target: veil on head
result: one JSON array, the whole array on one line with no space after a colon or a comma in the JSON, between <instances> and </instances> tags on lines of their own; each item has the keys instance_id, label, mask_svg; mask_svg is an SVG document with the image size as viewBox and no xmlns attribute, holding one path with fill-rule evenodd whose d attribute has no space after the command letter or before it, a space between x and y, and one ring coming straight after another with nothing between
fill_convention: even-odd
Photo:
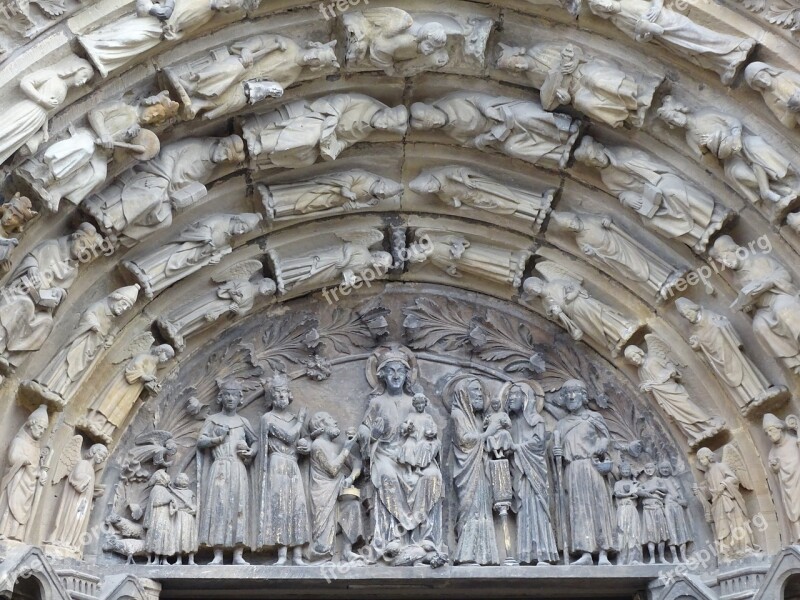
<instances>
[{"instance_id":1,"label":"veil on head","mask_svg":"<svg viewBox=\"0 0 800 600\"><path fill-rule=\"evenodd\" d=\"M367 360L365 374L368 382L373 388L373 395L382 393L385 387L379 375L379 371L382 367L391 362L400 362L406 366L408 371L408 375L405 387L411 394L412 387L418 379L419 373L417 359L411 350L405 346L393 343L378 347Z\"/></svg>"},{"instance_id":2,"label":"veil on head","mask_svg":"<svg viewBox=\"0 0 800 600\"><path fill-rule=\"evenodd\" d=\"M542 419L541 412L544 406L545 396L543 387L537 381L520 381L518 382L506 382L500 391L500 395L504 410L506 409L508 396L512 388L517 387L521 389L524 395L523 406L523 415L527 423L532 426Z\"/></svg>"}]
</instances>

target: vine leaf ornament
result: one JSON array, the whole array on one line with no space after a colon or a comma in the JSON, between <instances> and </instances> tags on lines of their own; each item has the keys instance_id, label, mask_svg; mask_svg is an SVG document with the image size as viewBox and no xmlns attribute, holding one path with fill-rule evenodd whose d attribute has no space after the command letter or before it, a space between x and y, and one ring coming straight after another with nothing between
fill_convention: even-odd
<instances>
[{"instance_id":1,"label":"vine leaf ornament","mask_svg":"<svg viewBox=\"0 0 800 600\"><path fill-rule=\"evenodd\" d=\"M306 365L313 356L319 343L318 321L310 315L304 314L295 320L276 320L264 333L262 337L263 348L253 353L253 363L266 371L277 372L287 372L291 366Z\"/></svg>"},{"instance_id":2,"label":"vine leaf ornament","mask_svg":"<svg viewBox=\"0 0 800 600\"><path fill-rule=\"evenodd\" d=\"M796 0L744 0L743 3L747 9L755 13L760 14L770 23L781 27L793 32L800 31L800 1Z\"/></svg>"},{"instance_id":3,"label":"vine leaf ornament","mask_svg":"<svg viewBox=\"0 0 800 600\"><path fill-rule=\"evenodd\" d=\"M361 348L371 348L376 344L371 332L364 320L356 311L337 306L332 312L324 313L315 329L318 334L317 341L323 345L327 345L340 354L350 354L352 347Z\"/></svg>"},{"instance_id":4,"label":"vine leaf ornament","mask_svg":"<svg viewBox=\"0 0 800 600\"><path fill-rule=\"evenodd\" d=\"M405 316L403 323L406 339L410 347L416 350L429 350L437 346L439 350L454 351L467 347L471 344L469 332L472 328L472 322L463 316L458 304L449 300L439 303L429 298L418 298L413 307L406 307L403 312Z\"/></svg>"},{"instance_id":5,"label":"vine leaf ornament","mask_svg":"<svg viewBox=\"0 0 800 600\"><path fill-rule=\"evenodd\" d=\"M547 366L530 329L523 323L512 323L508 317L493 312L490 318L476 317L474 327L470 330L469 337L470 341L480 358L487 361L504 363L504 370L510 373L522 373L526 375L539 375L545 372Z\"/></svg>"}]
</instances>

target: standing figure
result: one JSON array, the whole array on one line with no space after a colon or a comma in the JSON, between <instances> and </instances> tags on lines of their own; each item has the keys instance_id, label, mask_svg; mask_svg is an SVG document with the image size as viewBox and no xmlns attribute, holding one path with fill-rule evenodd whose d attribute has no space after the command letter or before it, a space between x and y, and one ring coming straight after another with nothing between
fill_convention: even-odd
<instances>
[{"instance_id":1,"label":"standing figure","mask_svg":"<svg viewBox=\"0 0 800 600\"><path fill-rule=\"evenodd\" d=\"M747 84L753 89L761 94L766 105L785 128L793 129L800 124L800 74L794 71L778 69L762 62L751 62L745 69L744 74Z\"/></svg>"},{"instance_id":2,"label":"standing figure","mask_svg":"<svg viewBox=\"0 0 800 600\"><path fill-rule=\"evenodd\" d=\"M768 458L770 467L777 477L780 485L784 511L791 528L792 542L796 543L800 542L800 450L797 433L798 419L792 416L785 421L778 418L774 415L768 413L763 416L763 429L767 435L772 445ZM790 421L794 427L788 426Z\"/></svg>"},{"instance_id":3,"label":"standing figure","mask_svg":"<svg viewBox=\"0 0 800 600\"><path fill-rule=\"evenodd\" d=\"M171 479L166 470L160 469L151 476L147 486L151 488L143 521L143 525L146 531L144 543L149 565L169 565L169 558L177 553L176 524L177 500L170 487Z\"/></svg>"},{"instance_id":4,"label":"standing figure","mask_svg":"<svg viewBox=\"0 0 800 600\"><path fill-rule=\"evenodd\" d=\"M692 541L692 532L686 517L686 510L688 503L681 491L675 478L672 465L668 460L663 460L658 466L660 476L666 488L665 511L667 521L669 544L672 556L674 562L687 562L686 545Z\"/></svg>"},{"instance_id":5,"label":"standing figure","mask_svg":"<svg viewBox=\"0 0 800 600\"><path fill-rule=\"evenodd\" d=\"M486 451L495 459L500 459L513 452L513 448L514 442L510 431L512 426L511 420L503 405L501 396L493 396L490 401L490 406L491 412L484 417L483 424L484 433L492 428L495 432L487 437L485 441Z\"/></svg>"},{"instance_id":6,"label":"standing figure","mask_svg":"<svg viewBox=\"0 0 800 600\"><path fill-rule=\"evenodd\" d=\"M645 464L638 491L639 496L642 500L642 533L641 543L647 546L649 554L649 564L656 564L656 546L658 550L658 561L662 563L666 562L665 555L665 546L669 538L669 533L665 509L665 498L667 494L667 489L662 479L656 475L656 465L652 462Z\"/></svg>"},{"instance_id":7,"label":"standing figure","mask_svg":"<svg viewBox=\"0 0 800 600\"><path fill-rule=\"evenodd\" d=\"M411 400L414 411L410 413L400 427L401 434L405 439L398 455L398 461L407 465L410 470L414 470L419 473L438 457L441 449L438 437L438 428L433 418L426 410L428 399L423 393L416 393Z\"/></svg>"},{"instance_id":8,"label":"standing figure","mask_svg":"<svg viewBox=\"0 0 800 600\"><path fill-rule=\"evenodd\" d=\"M196 496L189 487L190 482L187 473L181 473L176 476L172 492L175 497L176 512L175 517L175 530L176 549L178 558L176 564L182 564L183 557L187 556L187 565L196 565L194 557L198 547L197 524L196 520L197 512Z\"/></svg>"},{"instance_id":9,"label":"standing figure","mask_svg":"<svg viewBox=\"0 0 800 600\"><path fill-rule=\"evenodd\" d=\"M266 392L266 398L271 409L261 418L259 443L262 451L257 467L260 486L259 496L256 549L272 546L278 546L278 566L287 563L288 549L292 547L292 557L294 565L305 565L302 555L303 546L311 540L305 489L298 464L298 454L309 454L311 447L304 433L307 410L304 406L296 415L288 409L293 400L288 377L282 373L278 373L269 382Z\"/></svg>"},{"instance_id":10,"label":"standing figure","mask_svg":"<svg viewBox=\"0 0 800 600\"><path fill-rule=\"evenodd\" d=\"M610 565L607 552L615 550L615 520L611 497L605 477L613 465L607 453L611 438L605 420L599 413L589 410L587 406L589 399L586 384L579 380L568 380L562 385L561 396L568 413L557 424L556 433L559 444L554 445L553 452L556 458L563 457L566 463L563 481L567 491L567 506L563 514L569 518L570 529L569 546L570 552L582 554L573 565L593 565L592 554L598 552L598 565Z\"/></svg>"},{"instance_id":11,"label":"standing figure","mask_svg":"<svg viewBox=\"0 0 800 600\"><path fill-rule=\"evenodd\" d=\"M499 397L505 398L505 408L511 419L511 433L513 440L512 471L512 483L514 494L511 508L517 515L517 551L515 557L522 564L556 563L559 559L550 510L550 495L551 491L546 454L548 433L541 412L544 401L544 392L538 385L536 391L526 382L506 384Z\"/></svg>"},{"instance_id":12,"label":"standing figure","mask_svg":"<svg viewBox=\"0 0 800 600\"><path fill-rule=\"evenodd\" d=\"M252 546L250 513L251 509L251 487L248 468L259 451L258 439L247 419L238 415L237 411L243 402L243 385L234 379L220 383L217 402L223 407L220 412L207 417L197 442L198 488L198 507L199 517L198 540L200 545L212 547L214 551L214 558L211 564L219 565L223 564L223 549L233 548L233 564L248 564L243 557L245 547Z\"/></svg>"},{"instance_id":13,"label":"standing figure","mask_svg":"<svg viewBox=\"0 0 800 600\"><path fill-rule=\"evenodd\" d=\"M639 495L639 484L633 477L631 466L629 462L622 462L619 467L620 479L615 483L613 492L617 507L617 544L619 549L618 564L626 565L639 564L642 560L642 541L639 512L637 507Z\"/></svg>"}]
</instances>

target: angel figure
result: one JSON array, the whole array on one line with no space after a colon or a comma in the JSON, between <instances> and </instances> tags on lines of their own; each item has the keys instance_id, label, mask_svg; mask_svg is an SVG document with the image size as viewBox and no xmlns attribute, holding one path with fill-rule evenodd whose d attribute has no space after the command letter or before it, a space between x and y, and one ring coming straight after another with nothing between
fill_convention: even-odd
<instances>
[{"instance_id":1,"label":"angel figure","mask_svg":"<svg viewBox=\"0 0 800 600\"><path fill-rule=\"evenodd\" d=\"M62 452L55 470L52 485L58 485L63 479L67 479L62 494L53 532L46 543L79 552L81 547L81 538L91 513L93 499L103 492L102 487L96 487L96 474L108 457L108 448L102 444L94 444L89 448L86 458L82 457L83 436L75 435Z\"/></svg>"},{"instance_id":2,"label":"angel figure","mask_svg":"<svg viewBox=\"0 0 800 600\"><path fill-rule=\"evenodd\" d=\"M574 340L581 340L585 335L601 344L610 351L612 356L616 357L627 342L642 326L641 322L627 318L621 313L592 297L582 285L584 279L554 262L546 261L537 264L535 268L545 278L531 277L525 280L522 288L526 294L539 297L547 317L565 328Z\"/></svg>"},{"instance_id":3,"label":"angel figure","mask_svg":"<svg viewBox=\"0 0 800 600\"><path fill-rule=\"evenodd\" d=\"M800 446L798 442L798 429L800 429L800 419L795 415L788 415L784 421L772 414L764 414L762 425L763 429L771 443L768 459L770 468L775 474L779 482L784 511L791 528L791 540L794 545L800 542Z\"/></svg>"},{"instance_id":4,"label":"angel figure","mask_svg":"<svg viewBox=\"0 0 800 600\"><path fill-rule=\"evenodd\" d=\"M76 427L85 432L89 437L111 445L115 433L125 424L135 405L144 390L153 395L158 393L161 388L156 372L176 355L171 345L154 345L155 339L151 333L147 332L138 336L127 347L115 348L115 352L111 357L111 362L116 365L127 361L126 367L113 376L103 391L97 395L89 407L87 415L78 421Z\"/></svg>"},{"instance_id":5,"label":"angel figure","mask_svg":"<svg viewBox=\"0 0 800 600\"><path fill-rule=\"evenodd\" d=\"M687 436L689 445L694 447L718 434L725 426L725 420L719 416L709 417L692 399L681 381L680 364L674 359L667 343L654 334L647 334L645 338L647 345L647 352L634 345L626 346L624 356L632 364L638 367L638 373L640 381L639 389L643 392L650 392L664 412L671 417Z\"/></svg>"},{"instance_id":6,"label":"angel figure","mask_svg":"<svg viewBox=\"0 0 800 600\"><path fill-rule=\"evenodd\" d=\"M537 193L531 190L508 186L501 182L469 167L454 165L425 170L409 183L409 189L421 194L435 194L441 202L458 209L465 206L495 214L513 216L531 222L531 226L536 232L549 212L551 204L557 190L553 188Z\"/></svg>"},{"instance_id":7,"label":"angel figure","mask_svg":"<svg viewBox=\"0 0 800 600\"><path fill-rule=\"evenodd\" d=\"M340 274L344 285L351 286L362 280L363 274L372 268L376 273L376 278L382 277L392 264L392 256L387 251L370 249L384 240L384 233L376 228L365 230L348 230L334 233L344 243L333 247L325 247L306 255L302 253L292 253L288 248L286 252L274 250L268 252L275 269L276 280L279 292L283 294L299 285L322 285L334 283ZM285 256L291 253L291 257Z\"/></svg>"},{"instance_id":8,"label":"angel figure","mask_svg":"<svg viewBox=\"0 0 800 600\"><path fill-rule=\"evenodd\" d=\"M747 83L750 87L761 94L766 105L783 126L792 129L800 125L800 73L795 71L780 69L762 62L752 62L745 68L744 76Z\"/></svg>"},{"instance_id":9,"label":"angel figure","mask_svg":"<svg viewBox=\"0 0 800 600\"><path fill-rule=\"evenodd\" d=\"M174 459L178 451L178 444L173 435L170 431L153 429L140 434L134 439L134 447L130 449L121 466L122 479L127 482L136 481L147 481L152 473L143 466L150 462L156 469L166 469L173 465Z\"/></svg>"},{"instance_id":10,"label":"angel figure","mask_svg":"<svg viewBox=\"0 0 800 600\"><path fill-rule=\"evenodd\" d=\"M381 201L399 196L403 190L403 186L399 183L387 178L359 169L354 169L321 175L309 180L280 184L257 184L256 188L260 195L268 220L272 221L278 219L315 213L347 212L374 207Z\"/></svg>"},{"instance_id":11,"label":"angel figure","mask_svg":"<svg viewBox=\"0 0 800 600\"><path fill-rule=\"evenodd\" d=\"M0 275L5 274L11 267L10 257L20 241L11 235L22 233L28 222L38 216L38 212L32 210L31 200L17 192L12 198L0 206Z\"/></svg>"},{"instance_id":12,"label":"angel figure","mask_svg":"<svg viewBox=\"0 0 800 600\"><path fill-rule=\"evenodd\" d=\"M708 448L700 448L697 452L698 469L704 473L704 484L693 486L693 492L703 505L706 521L714 525L717 552L722 560L730 561L760 551L753 541L747 509L741 490L751 491L753 487L745 462L738 448L730 442L723 447L721 459Z\"/></svg>"},{"instance_id":13,"label":"angel figure","mask_svg":"<svg viewBox=\"0 0 800 600\"><path fill-rule=\"evenodd\" d=\"M259 296L270 296L276 293L276 285L272 279L264 277L252 277L263 270L263 264L257 260L247 260L239 262L211 277L212 282L219 284L213 292L202 294L157 319L156 324L160 332L177 352L184 351L186 338L192 336L215 323L225 314L240 317L250 312Z\"/></svg>"}]
</instances>

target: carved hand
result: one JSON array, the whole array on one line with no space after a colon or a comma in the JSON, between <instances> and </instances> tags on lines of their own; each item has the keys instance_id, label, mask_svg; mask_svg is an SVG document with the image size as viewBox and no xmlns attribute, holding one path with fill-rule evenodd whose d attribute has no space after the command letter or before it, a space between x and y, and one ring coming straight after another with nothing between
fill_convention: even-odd
<instances>
[{"instance_id":1,"label":"carved hand","mask_svg":"<svg viewBox=\"0 0 800 600\"><path fill-rule=\"evenodd\" d=\"M561 446L554 446L553 449L553 456L556 458L562 458L563 456L563 450Z\"/></svg>"}]
</instances>

